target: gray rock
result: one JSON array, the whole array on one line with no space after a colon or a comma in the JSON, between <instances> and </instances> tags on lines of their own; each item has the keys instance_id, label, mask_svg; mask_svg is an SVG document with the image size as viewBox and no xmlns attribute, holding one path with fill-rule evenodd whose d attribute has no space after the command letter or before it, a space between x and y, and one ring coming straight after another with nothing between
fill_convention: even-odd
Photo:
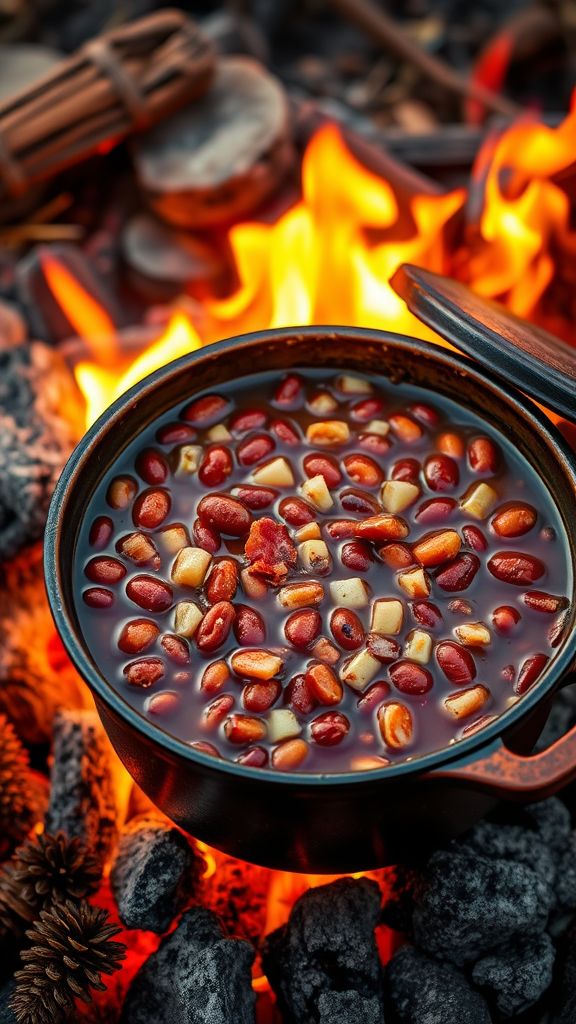
<instances>
[{"instance_id":1,"label":"gray rock","mask_svg":"<svg viewBox=\"0 0 576 1024\"><path fill-rule=\"evenodd\" d=\"M471 850L453 848L433 855L427 865L424 884L417 897L413 920L416 944L439 959L450 961L459 967L472 962L495 947L521 936L537 935L545 929L554 894L550 884L528 865L513 860L491 859L476 854Z\"/></svg>"},{"instance_id":2,"label":"gray rock","mask_svg":"<svg viewBox=\"0 0 576 1024\"><path fill-rule=\"evenodd\" d=\"M478 961L472 970L472 978L475 984L486 990L493 999L500 1013L506 1018L522 1012L533 1006L551 984L555 957L555 948L548 935L544 933L526 942L520 941Z\"/></svg>"},{"instance_id":3,"label":"gray rock","mask_svg":"<svg viewBox=\"0 0 576 1024\"><path fill-rule=\"evenodd\" d=\"M439 963L411 947L405 946L389 962L386 972L387 993L397 1024L491 1024L491 1017L485 1000L480 994L472 989L463 973L452 965Z\"/></svg>"},{"instance_id":4,"label":"gray rock","mask_svg":"<svg viewBox=\"0 0 576 1024\"><path fill-rule=\"evenodd\" d=\"M374 1003L383 1015L381 988L381 972L374 932L379 917L381 893L377 883L365 878L357 880L345 878L332 883L309 890L294 905L288 923L267 937L263 951L263 967L277 996L285 1024L305 1024L319 1019L321 997L334 992L359 993L365 1001Z\"/></svg>"},{"instance_id":5,"label":"gray rock","mask_svg":"<svg viewBox=\"0 0 576 1024\"><path fill-rule=\"evenodd\" d=\"M121 1024L149 1024L157 1021L167 1024L254 1024L255 996L251 984L251 969L255 954L253 948L243 940L224 938L219 920L212 912L197 906L184 914L176 929L162 941L157 951L150 956L133 979L126 997L121 1016Z\"/></svg>"},{"instance_id":6,"label":"gray rock","mask_svg":"<svg viewBox=\"0 0 576 1024\"><path fill-rule=\"evenodd\" d=\"M322 994L318 1001L319 1016L318 1024L385 1024L379 999L375 997L366 998L357 992L328 992Z\"/></svg>"},{"instance_id":7,"label":"gray rock","mask_svg":"<svg viewBox=\"0 0 576 1024\"><path fill-rule=\"evenodd\" d=\"M144 817L132 820L123 832L111 873L111 883L121 920L127 928L148 930L158 933L163 933L197 891L204 862L183 834L160 818Z\"/></svg>"}]
</instances>

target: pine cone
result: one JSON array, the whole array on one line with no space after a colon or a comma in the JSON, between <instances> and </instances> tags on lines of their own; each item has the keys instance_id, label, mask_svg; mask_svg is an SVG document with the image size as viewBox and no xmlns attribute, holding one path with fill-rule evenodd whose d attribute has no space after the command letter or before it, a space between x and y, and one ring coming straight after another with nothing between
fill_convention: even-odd
<instances>
[{"instance_id":1,"label":"pine cone","mask_svg":"<svg viewBox=\"0 0 576 1024\"><path fill-rule=\"evenodd\" d=\"M38 789L34 782L29 766L28 754L15 732L11 723L4 715L0 714L0 836L16 841L22 840L34 823L42 816L40 808Z\"/></svg>"},{"instance_id":2,"label":"pine cone","mask_svg":"<svg viewBox=\"0 0 576 1024\"><path fill-rule=\"evenodd\" d=\"M46 833L27 841L16 850L0 879L0 932L23 934L26 927L38 917L39 911L54 903L61 903L68 899L80 899L96 890L101 876L101 869L98 859L90 853L78 838L69 839L62 831L54 835Z\"/></svg>"},{"instance_id":3,"label":"pine cone","mask_svg":"<svg viewBox=\"0 0 576 1024\"><path fill-rule=\"evenodd\" d=\"M40 912L39 920L25 933L34 945L20 953L24 967L15 974L16 989L10 1003L19 1024L59 1024L70 1019L73 1012L75 999L91 1002L90 989L105 990L101 975L115 973L125 956L125 945L109 940L121 930L109 922L108 912L82 901L76 904L68 899L65 903Z\"/></svg>"}]
</instances>

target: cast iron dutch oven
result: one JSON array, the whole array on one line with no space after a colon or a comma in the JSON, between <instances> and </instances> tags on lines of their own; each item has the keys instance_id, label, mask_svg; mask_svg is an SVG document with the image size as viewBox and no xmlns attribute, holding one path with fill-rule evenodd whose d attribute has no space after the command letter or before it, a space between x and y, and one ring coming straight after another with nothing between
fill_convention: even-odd
<instances>
[{"instance_id":1,"label":"cast iron dutch oven","mask_svg":"<svg viewBox=\"0 0 576 1024\"><path fill-rule=\"evenodd\" d=\"M511 384L511 379L564 416L573 415L576 360L570 348L479 301L461 286L407 267L394 282L415 312L477 360L411 338L374 330L327 327L265 331L220 342L177 360L146 378L116 402L90 429L69 460L54 495L47 523L45 558L48 595L56 624L70 657L90 687L106 731L125 766L150 799L178 825L192 835L239 858L280 869L338 872L381 866L463 832L501 799L535 800L550 794L576 775L576 727L545 752L528 757L545 722L553 693L564 683L576 656L575 593L563 642L534 687L521 700L483 730L451 747L378 770L325 775L273 772L213 759L162 731L127 704L100 673L84 644L74 609L72 571L76 540L86 505L104 471L126 445L157 416L202 389L250 374L253 369L283 370L295 366L357 370L419 385L460 402L507 435L545 480L564 521L572 566L566 571L572 587L576 550L576 457L539 407ZM480 358L486 367L492 358L499 375L478 364Z\"/></svg>"}]
</instances>

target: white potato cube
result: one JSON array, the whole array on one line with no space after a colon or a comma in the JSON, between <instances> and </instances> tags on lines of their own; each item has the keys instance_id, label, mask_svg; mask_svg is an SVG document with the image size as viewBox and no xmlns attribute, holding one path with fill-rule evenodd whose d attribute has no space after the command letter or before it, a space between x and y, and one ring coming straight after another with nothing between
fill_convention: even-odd
<instances>
[{"instance_id":1,"label":"white potato cube","mask_svg":"<svg viewBox=\"0 0 576 1024\"><path fill-rule=\"evenodd\" d=\"M382 598L375 601L372 608L371 624L370 628L372 632L387 635L395 635L399 633L402 628L404 617L404 606L401 600L394 598Z\"/></svg>"},{"instance_id":2,"label":"white potato cube","mask_svg":"<svg viewBox=\"0 0 576 1024\"><path fill-rule=\"evenodd\" d=\"M404 652L405 657L413 661L423 664L427 663L430 659L432 650L432 639L430 635L424 631L415 628L409 635L406 641Z\"/></svg>"},{"instance_id":3,"label":"white potato cube","mask_svg":"<svg viewBox=\"0 0 576 1024\"><path fill-rule=\"evenodd\" d=\"M486 518L498 500L498 494L490 485L484 482L480 482L469 489L461 502L461 507L463 511L474 518L481 520Z\"/></svg>"},{"instance_id":4,"label":"white potato cube","mask_svg":"<svg viewBox=\"0 0 576 1024\"><path fill-rule=\"evenodd\" d=\"M420 493L420 488L416 485L406 481L401 481L389 480L382 485L380 497L381 502L385 510L390 513L395 514L403 511L416 501Z\"/></svg>"},{"instance_id":5,"label":"white potato cube","mask_svg":"<svg viewBox=\"0 0 576 1024\"><path fill-rule=\"evenodd\" d=\"M301 543L298 547L298 555L304 570L312 574L326 575L331 571L332 565L332 558L326 543L321 539L313 539Z\"/></svg>"},{"instance_id":6,"label":"white potato cube","mask_svg":"<svg viewBox=\"0 0 576 1024\"><path fill-rule=\"evenodd\" d=\"M387 421L380 419L373 419L367 423L364 429L365 432L385 436L389 433L390 427Z\"/></svg>"},{"instance_id":7,"label":"white potato cube","mask_svg":"<svg viewBox=\"0 0 576 1024\"><path fill-rule=\"evenodd\" d=\"M310 399L308 405L309 409L317 416L324 416L334 412L338 408L338 404L335 398L328 392L319 392Z\"/></svg>"},{"instance_id":8,"label":"white potato cube","mask_svg":"<svg viewBox=\"0 0 576 1024\"><path fill-rule=\"evenodd\" d=\"M304 525L295 531L294 537L297 543L302 543L306 541L318 539L321 537L320 525L316 522L311 522Z\"/></svg>"},{"instance_id":9,"label":"white potato cube","mask_svg":"<svg viewBox=\"0 0 576 1024\"><path fill-rule=\"evenodd\" d=\"M429 596L430 588L427 576L422 568L417 568L409 570L398 575L398 585L412 598L424 598Z\"/></svg>"},{"instance_id":10,"label":"white potato cube","mask_svg":"<svg viewBox=\"0 0 576 1024\"><path fill-rule=\"evenodd\" d=\"M359 577L330 581L330 594L332 602L339 607L350 608L360 608L364 607L369 603L370 593L370 589L364 580Z\"/></svg>"},{"instance_id":11,"label":"white potato cube","mask_svg":"<svg viewBox=\"0 0 576 1024\"><path fill-rule=\"evenodd\" d=\"M454 631L460 642L468 646L483 646L491 643L491 635L489 630L483 622L477 622L475 623L469 623L456 627Z\"/></svg>"},{"instance_id":12,"label":"white potato cube","mask_svg":"<svg viewBox=\"0 0 576 1024\"><path fill-rule=\"evenodd\" d=\"M212 442L227 442L232 440L232 435L224 424L216 424L209 429L206 433L206 438Z\"/></svg>"},{"instance_id":13,"label":"white potato cube","mask_svg":"<svg viewBox=\"0 0 576 1024\"><path fill-rule=\"evenodd\" d=\"M202 584L212 560L212 556L202 548L188 546L180 550L172 567L171 576L173 582L181 586L198 587Z\"/></svg>"},{"instance_id":14,"label":"white potato cube","mask_svg":"<svg viewBox=\"0 0 576 1024\"><path fill-rule=\"evenodd\" d=\"M254 471L252 475L254 481L263 485L279 487L288 487L294 485L294 478L291 466L287 459L282 457L277 457Z\"/></svg>"},{"instance_id":15,"label":"white potato cube","mask_svg":"<svg viewBox=\"0 0 576 1024\"><path fill-rule=\"evenodd\" d=\"M361 394L371 394L373 391L373 386L369 381L359 377L344 374L338 377L336 381L336 385L339 390L346 394L360 395Z\"/></svg>"},{"instance_id":16,"label":"white potato cube","mask_svg":"<svg viewBox=\"0 0 576 1024\"><path fill-rule=\"evenodd\" d=\"M298 736L301 732L302 728L295 715L290 709L275 709L270 711L267 717L267 737L270 742L275 743Z\"/></svg>"},{"instance_id":17,"label":"white potato cube","mask_svg":"<svg viewBox=\"0 0 576 1024\"><path fill-rule=\"evenodd\" d=\"M366 650L362 650L352 657L340 670L340 679L353 689L359 691L363 690L374 677L381 670L381 662Z\"/></svg>"},{"instance_id":18,"label":"white potato cube","mask_svg":"<svg viewBox=\"0 0 576 1024\"><path fill-rule=\"evenodd\" d=\"M324 512L329 510L333 506L334 502L323 476L319 474L307 480L302 484L300 489L303 496L320 511Z\"/></svg>"},{"instance_id":19,"label":"white potato cube","mask_svg":"<svg viewBox=\"0 0 576 1024\"><path fill-rule=\"evenodd\" d=\"M192 602L186 601L182 601L176 605L174 613L174 632L180 636L185 637L192 637L195 633L203 617L203 613L199 607Z\"/></svg>"},{"instance_id":20,"label":"white potato cube","mask_svg":"<svg viewBox=\"0 0 576 1024\"><path fill-rule=\"evenodd\" d=\"M186 527L182 524L175 524L164 528L155 535L155 540L165 553L171 555L175 555L190 543L190 539Z\"/></svg>"},{"instance_id":21,"label":"white potato cube","mask_svg":"<svg viewBox=\"0 0 576 1024\"><path fill-rule=\"evenodd\" d=\"M179 473L191 475L196 472L201 461L203 450L201 446L197 445L182 445L178 450L178 459L176 467L176 473Z\"/></svg>"}]
</instances>

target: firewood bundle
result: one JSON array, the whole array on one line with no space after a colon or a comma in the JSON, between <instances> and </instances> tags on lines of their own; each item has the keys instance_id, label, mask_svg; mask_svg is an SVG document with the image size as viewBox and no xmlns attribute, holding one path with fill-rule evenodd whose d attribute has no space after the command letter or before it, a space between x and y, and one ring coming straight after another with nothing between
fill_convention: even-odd
<instances>
[{"instance_id":1,"label":"firewood bundle","mask_svg":"<svg viewBox=\"0 0 576 1024\"><path fill-rule=\"evenodd\" d=\"M182 12L164 10L104 34L87 43L74 55L58 64L54 70L21 93L0 106L0 203L24 194L33 184L47 180L62 170L90 156L109 149L131 133L146 129L206 90L212 78L215 60L211 44Z\"/></svg>"}]
</instances>

